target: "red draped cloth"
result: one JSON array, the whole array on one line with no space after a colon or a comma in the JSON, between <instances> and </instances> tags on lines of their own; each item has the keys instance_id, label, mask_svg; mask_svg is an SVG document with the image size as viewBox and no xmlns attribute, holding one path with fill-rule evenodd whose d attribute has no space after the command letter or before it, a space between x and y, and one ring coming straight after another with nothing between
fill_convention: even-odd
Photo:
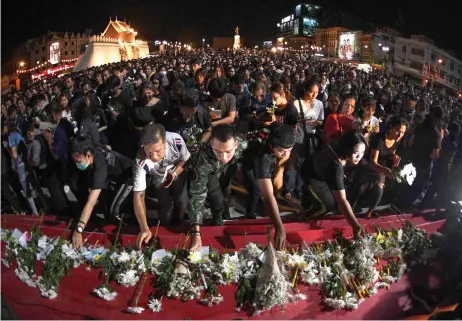
<instances>
[{"instance_id":1,"label":"red draped cloth","mask_svg":"<svg viewBox=\"0 0 462 321\"><path fill-rule=\"evenodd\" d=\"M150 275L146 283L138 305L147 309L141 314L130 314L125 311L138 292L138 286L126 288L110 283L119 294L114 301L107 302L95 296L91 291L102 283L97 269L86 271L84 266L71 270L72 276L64 276L58 291L58 297L53 300L43 298L37 288L30 288L16 277L13 264L11 268L1 267L1 288L2 298L20 319L181 319L274 319L394 319L402 317L409 300L406 289L410 286L406 274L398 283L391 285L389 290L383 289L375 296L367 299L355 311L325 311L322 305L319 288L315 286L299 286L301 292L308 296L307 300L294 304L290 304L282 311L275 309L264 313L257 317L248 317L245 311L234 312L235 304L234 294L237 286L219 286L219 290L225 301L217 306L207 307L200 305L197 301L181 302L177 299L163 298L162 303L162 311L157 313L152 312L146 308L149 295L154 289L150 282L154 277ZM210 245L223 251L242 248L245 242L253 242L266 244L268 220L236 221L221 227L205 227L201 229L203 236L203 245ZM303 241L312 242L320 242L331 236L335 228L344 229L345 236L351 236L352 231L343 218L338 216L331 216L329 220L320 220L315 222L293 223L286 223L287 243L296 246ZM434 233L444 222L427 222L421 217L411 218L411 215L399 216L391 215L380 219L358 219L370 233L372 225L378 225L383 228L400 227L404 218L409 220L429 233ZM159 228L158 235L160 248L173 249L179 242L182 247L186 232L180 228L175 229ZM37 218L27 216L1 215L2 228L17 228L23 231L30 228ZM67 224L59 221L54 217L45 217L41 225L42 231L49 236L69 235L69 231L64 231ZM88 244L100 243L109 245L114 242L117 225L107 225L102 227L100 233L93 233L89 238ZM135 243L137 227L123 227L120 240L123 245ZM41 263L37 263L37 274L41 275ZM4 244L2 244L2 258L4 255ZM84 238L89 236L86 232Z\"/></svg>"}]
</instances>

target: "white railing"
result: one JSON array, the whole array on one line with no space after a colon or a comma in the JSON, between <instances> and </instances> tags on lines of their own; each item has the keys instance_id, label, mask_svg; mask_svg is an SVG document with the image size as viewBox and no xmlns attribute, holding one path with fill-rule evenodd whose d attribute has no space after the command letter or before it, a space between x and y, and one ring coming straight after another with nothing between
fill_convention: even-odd
<instances>
[{"instance_id":1,"label":"white railing","mask_svg":"<svg viewBox=\"0 0 462 321\"><path fill-rule=\"evenodd\" d=\"M95 36L90 37L90 42L96 42L113 43L118 43L119 41L119 39L110 37L106 37L97 35L93 35Z\"/></svg>"}]
</instances>

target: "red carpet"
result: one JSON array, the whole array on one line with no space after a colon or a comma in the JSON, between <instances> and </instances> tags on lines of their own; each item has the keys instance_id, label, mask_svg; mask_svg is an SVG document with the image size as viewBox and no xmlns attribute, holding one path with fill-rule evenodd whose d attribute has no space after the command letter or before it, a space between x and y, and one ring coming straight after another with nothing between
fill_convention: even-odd
<instances>
[{"instance_id":1,"label":"red carpet","mask_svg":"<svg viewBox=\"0 0 462 321\"><path fill-rule=\"evenodd\" d=\"M163 310L158 313L147 311L139 315L130 314L125 311L137 288L123 288L115 284L113 286L119 294L114 302L103 301L92 294L92 289L102 283L95 269L87 273L84 266L72 271L73 277L65 276L60 286L58 299L50 300L41 297L38 289L28 287L15 276L14 269L2 267L2 296L20 319L192 319L248 319L246 312L235 313L234 308L235 304L234 293L236 289L234 286L220 287L219 291L224 297L224 303L213 307L205 307L194 301L184 303L177 300L163 299ZM251 319L394 319L402 317L408 301L406 290L408 286L408 280L405 275L400 282L391 286L390 290L380 290L376 296L368 299L355 311L324 311L320 303L319 289L315 287L303 287L303 292L309 297L306 301L288 305L284 311L273 310ZM223 250L239 248L244 245L244 239L248 242L266 243L266 224L258 221L241 221L221 227L202 227L203 245L212 245ZM298 244L303 240L310 241L323 241L325 236L330 237L334 228L345 228L346 232L351 231L344 220L333 217L329 220L319 221L311 223L286 223L287 241L292 244ZM18 228L22 230L31 226L37 218L25 216L1 215L2 228ZM63 229L68 224L59 221L54 217L45 217L41 226L44 233L50 236L63 235ZM174 248L179 239L178 229L160 228L158 234L161 246L168 249ZM370 226L377 224L385 228L400 225L400 218L393 216L387 216L383 219L360 219L360 223ZM107 243L114 239L117 226L103 226L104 233L93 233L90 242ZM427 222L421 217L412 218L406 214L406 218L430 233L435 232L444 222ZM136 227L123 228L122 242L134 244L137 231ZM138 305L145 307L148 295L153 291L148 279ZM184 239L184 233L180 241L182 246Z\"/></svg>"}]
</instances>

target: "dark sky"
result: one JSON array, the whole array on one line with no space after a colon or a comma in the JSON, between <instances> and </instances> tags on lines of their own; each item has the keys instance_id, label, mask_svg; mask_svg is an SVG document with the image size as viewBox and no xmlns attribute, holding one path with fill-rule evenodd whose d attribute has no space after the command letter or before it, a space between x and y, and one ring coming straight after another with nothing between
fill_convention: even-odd
<instances>
[{"instance_id":1,"label":"dark sky","mask_svg":"<svg viewBox=\"0 0 462 321\"><path fill-rule=\"evenodd\" d=\"M292 13L295 6L301 0L142 0L113 0L109 1L89 0L70 1L42 0L3 0L1 13L2 32L1 36L2 54L2 61L9 56L12 47L29 38L38 36L48 31L78 31L82 32L86 29L92 29L94 33L100 33L104 31L110 16L117 16L120 21L125 17L138 32L140 38L144 40L178 40L181 34L193 34L197 40L203 38L210 39L213 35L232 36L237 24L243 38L259 41L274 38L277 32L276 23L283 17ZM363 18L387 26L392 26L401 19L404 23L403 32L424 34L434 39L440 47L451 50L462 56L462 39L458 11L449 5L435 6L426 6L424 1L415 5L414 1L390 0L381 2L366 0L338 0L320 1L304 1L320 5L327 9L340 10L353 13Z\"/></svg>"}]
</instances>

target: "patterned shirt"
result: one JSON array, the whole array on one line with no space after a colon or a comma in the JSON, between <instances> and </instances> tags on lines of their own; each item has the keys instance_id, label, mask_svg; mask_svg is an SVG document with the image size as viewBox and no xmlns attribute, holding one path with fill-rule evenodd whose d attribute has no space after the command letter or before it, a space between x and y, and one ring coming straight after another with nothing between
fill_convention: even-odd
<instances>
[{"instance_id":1,"label":"patterned shirt","mask_svg":"<svg viewBox=\"0 0 462 321\"><path fill-rule=\"evenodd\" d=\"M155 163L149 159L142 159L138 155L134 162L133 169L134 191L143 191L147 189L146 176L150 175L152 180L152 184L157 185L161 183L165 180L168 171L175 167L178 162L181 161L185 162L190 158L190 154L186 147L186 144L179 134L175 133L167 132L166 135L167 146L164 158L159 162Z\"/></svg>"}]
</instances>

